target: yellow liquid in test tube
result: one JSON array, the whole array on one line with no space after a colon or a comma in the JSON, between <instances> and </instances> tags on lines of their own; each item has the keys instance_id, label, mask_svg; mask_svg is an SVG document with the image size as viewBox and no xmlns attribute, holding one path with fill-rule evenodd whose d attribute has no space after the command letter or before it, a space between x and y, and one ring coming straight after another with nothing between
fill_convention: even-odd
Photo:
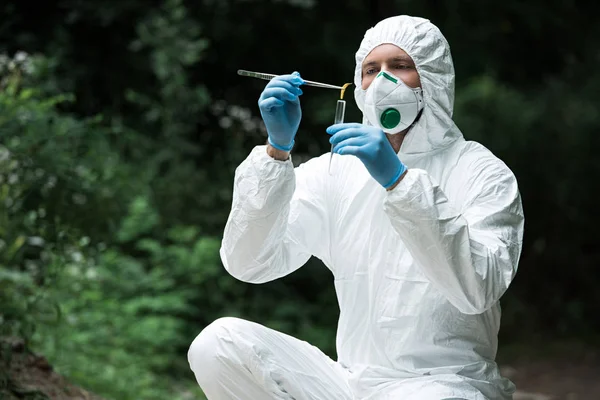
<instances>
[{"instance_id":1,"label":"yellow liquid in test tube","mask_svg":"<svg viewBox=\"0 0 600 400\"><path fill-rule=\"evenodd\" d=\"M346 102L343 98L346 88L351 85L351 83L347 83L343 85L341 91L340 100L337 101L335 116L334 120L334 124L339 124L344 122L345 110ZM334 145L332 143L331 148L331 152L330 156L329 169L328 171L331 175L331 167L333 156Z\"/></svg>"}]
</instances>

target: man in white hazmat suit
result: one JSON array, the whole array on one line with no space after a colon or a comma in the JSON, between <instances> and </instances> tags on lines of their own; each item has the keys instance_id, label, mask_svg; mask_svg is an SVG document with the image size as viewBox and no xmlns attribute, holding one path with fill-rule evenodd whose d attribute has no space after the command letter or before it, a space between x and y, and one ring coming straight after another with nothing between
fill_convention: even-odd
<instances>
[{"instance_id":1,"label":"man in white hazmat suit","mask_svg":"<svg viewBox=\"0 0 600 400\"><path fill-rule=\"evenodd\" d=\"M252 322L234 318L221 318L204 329L193 342L187 355L192 371L209 399L316 399L320 400L367 399L372 400L511 399L515 385L500 376L495 360L500 316L499 300L515 275L520 254L524 221L517 181L507 166L482 145L464 140L451 118L454 94L454 70L448 44L438 29L426 19L402 16L385 19L367 31L356 55L355 98L365 117L362 124L337 124L327 129L334 147L333 175L328 174L329 153L294 168L289 158L300 119L299 88L303 81L297 73L270 80L258 103L269 134L269 145L256 147L236 171L232 209L224 234L221 255L226 270L240 280L257 284L273 280L297 270L314 254L333 272L340 309L337 342L338 361L333 361L312 345Z\"/></svg>"}]
</instances>

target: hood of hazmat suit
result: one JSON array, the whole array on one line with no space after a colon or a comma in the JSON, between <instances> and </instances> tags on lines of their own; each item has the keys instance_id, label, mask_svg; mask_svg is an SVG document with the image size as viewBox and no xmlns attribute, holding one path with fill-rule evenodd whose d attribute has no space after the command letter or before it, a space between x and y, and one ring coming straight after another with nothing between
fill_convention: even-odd
<instances>
[{"instance_id":1,"label":"hood of hazmat suit","mask_svg":"<svg viewBox=\"0 0 600 400\"><path fill-rule=\"evenodd\" d=\"M462 138L462 134L452 119L454 99L455 79L454 68L448 43L437 27L425 19L405 16L391 18L386 19L367 31L355 56L356 63L354 79L356 102L360 110L364 112L364 92L362 88L362 64L364 60L373 49L382 44L393 44L405 51L413 60L420 78L426 105L419 120L411 129L404 141L401 152L411 154L428 152L449 146L453 141ZM364 116L363 123L369 125L368 119Z\"/></svg>"},{"instance_id":2,"label":"hood of hazmat suit","mask_svg":"<svg viewBox=\"0 0 600 400\"><path fill-rule=\"evenodd\" d=\"M221 257L228 272L242 281L261 283L289 274L300 267L312 256L319 258L333 273L340 311L336 342L339 362L348 372L348 381L357 399L510 399L515 385L500 376L495 360L500 317L499 300L515 276L521 251L524 218L516 179L508 167L481 144L465 140L452 119L454 95L454 70L449 45L437 27L425 19L406 16L387 18L367 31L356 54L355 95L360 108L361 67L363 60L378 45L389 43L400 47L413 59L420 77L425 104L420 117L407 134L398 155L408 168L406 175L393 190L387 191L376 182L357 157L334 154L331 175L327 173L329 154L314 158L294 169L291 161L277 161L267 155L264 146L257 146L236 171L233 204L221 246Z\"/></svg>"}]
</instances>

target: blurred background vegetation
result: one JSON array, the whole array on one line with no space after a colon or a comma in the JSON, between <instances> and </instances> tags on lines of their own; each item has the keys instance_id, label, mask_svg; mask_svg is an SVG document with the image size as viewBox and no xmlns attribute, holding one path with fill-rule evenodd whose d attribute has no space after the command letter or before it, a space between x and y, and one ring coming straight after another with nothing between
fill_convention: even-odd
<instances>
[{"instance_id":1,"label":"blurred background vegetation","mask_svg":"<svg viewBox=\"0 0 600 400\"><path fill-rule=\"evenodd\" d=\"M600 181L599 135L600 51L600 34L593 3L547 0L489 2L413 0L381 1L349 0L342 4L315 0L93 0L4 0L0 5L0 335L25 337L29 347L45 355L61 374L108 399L175 399L202 398L185 360L187 347L201 329L219 316L241 316L307 340L335 357L334 338L338 309L330 273L316 259L283 280L257 286L238 282L223 270L217 251L230 206L234 170L254 146L266 138L256 103L264 82L236 76L238 68L281 74L299 70L304 78L336 84L352 81L355 52L365 31L380 19L399 14L424 16L440 27L451 45L457 74L456 121L468 139L482 142L510 166L520 183L526 217L525 245L517 278L503 300L501 345L541 343L554 340L572 340L595 347L600 326L600 255L597 206L593 192ZM295 164L329 150L325 129L332 122L337 92L306 87ZM359 111L351 100L346 120L360 120Z\"/></svg>"}]
</instances>

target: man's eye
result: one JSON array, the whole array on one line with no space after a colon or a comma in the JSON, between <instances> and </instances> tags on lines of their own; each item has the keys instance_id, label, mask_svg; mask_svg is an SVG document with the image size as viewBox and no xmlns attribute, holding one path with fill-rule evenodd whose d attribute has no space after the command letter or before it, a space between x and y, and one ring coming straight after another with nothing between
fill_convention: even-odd
<instances>
[{"instance_id":1,"label":"man's eye","mask_svg":"<svg viewBox=\"0 0 600 400\"><path fill-rule=\"evenodd\" d=\"M377 72L378 71L374 68L370 68L368 69L364 72L368 75L370 75Z\"/></svg>"},{"instance_id":2,"label":"man's eye","mask_svg":"<svg viewBox=\"0 0 600 400\"><path fill-rule=\"evenodd\" d=\"M404 64L399 64L394 67L397 69L411 69L412 67L410 65Z\"/></svg>"}]
</instances>

